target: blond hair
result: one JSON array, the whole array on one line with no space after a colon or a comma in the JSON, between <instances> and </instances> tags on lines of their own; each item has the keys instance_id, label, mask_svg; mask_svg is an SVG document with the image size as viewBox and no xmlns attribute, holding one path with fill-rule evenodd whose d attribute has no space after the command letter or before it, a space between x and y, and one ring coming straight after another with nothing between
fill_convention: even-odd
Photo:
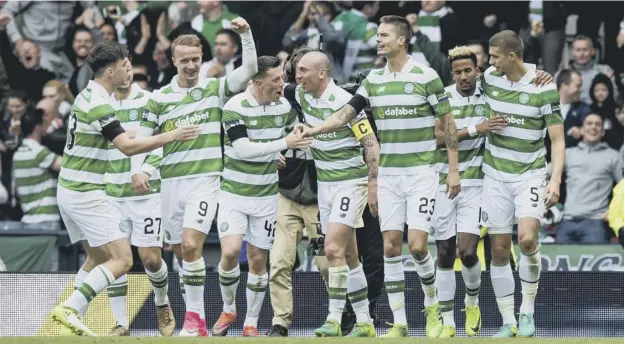
<instances>
[{"instance_id":1,"label":"blond hair","mask_svg":"<svg viewBox=\"0 0 625 344\"><path fill-rule=\"evenodd\" d=\"M187 34L185 35L181 35L176 38L171 45L171 47L172 55L177 45L178 46L186 46L197 47L201 49L202 49L202 45L200 40L196 35L192 34Z\"/></svg>"},{"instance_id":2,"label":"blond hair","mask_svg":"<svg viewBox=\"0 0 625 344\"><path fill-rule=\"evenodd\" d=\"M57 92L63 96L64 100L70 103L74 103L74 97L69 89L69 87L64 83L60 80L50 80L44 84L44 88L48 87L52 87L56 88Z\"/></svg>"}]
</instances>

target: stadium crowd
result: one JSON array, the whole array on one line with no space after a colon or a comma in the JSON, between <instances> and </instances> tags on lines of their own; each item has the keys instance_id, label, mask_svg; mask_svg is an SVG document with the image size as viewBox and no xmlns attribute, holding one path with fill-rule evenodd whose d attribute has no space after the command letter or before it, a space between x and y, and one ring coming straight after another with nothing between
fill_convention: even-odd
<instances>
[{"instance_id":1,"label":"stadium crowd","mask_svg":"<svg viewBox=\"0 0 625 344\"><path fill-rule=\"evenodd\" d=\"M559 203L548 209L543 224L543 233L557 243L606 243L623 237L622 208L609 206L611 201L618 202L622 198L623 157L623 12L612 2L523 1L511 3L423 1L261 2L226 2L201 0L196 2L149 2L125 0L118 3L86 1L65 2L3 1L0 13L0 107L5 109L0 124L0 160L1 164L0 209L1 226L6 229L64 230L55 197L56 180L68 135L71 107L79 93L89 85L95 74L85 61L92 48L101 41L113 41L127 45L132 59L133 81L140 89L151 91L170 84L177 72L172 62L171 44L181 35L194 34L202 44L201 78L226 77L242 66L244 45L240 36L231 26L232 20L240 16L250 22L259 55L277 56L291 81L295 81L294 54L302 49L321 49L330 59L332 80L354 94L353 84L359 84L370 68L385 66L386 61L376 55L378 22L383 15L398 15L406 18L412 29L409 51L415 61L429 66L439 75L445 86L453 84L448 52L456 46L466 45L476 54L482 72L489 66L488 38L504 29L517 32L524 42L523 60L551 74L559 92L566 144L566 158ZM291 289L290 272L295 262L294 245L305 235L312 239L318 236L317 184L311 155L299 150L288 150L283 155L284 168L280 170L280 190L277 226L271 264L271 294L288 295ZM380 293L383 277L382 240L378 223L368 206L363 216L364 230L356 232L359 250L369 285L369 306L372 310ZM29 162L49 171L36 182L46 180L49 193L43 200L34 201L19 193L19 187L33 182L32 177L19 169ZM292 311L291 299L272 297L277 333L288 328ZM33 123L20 120L30 112L43 116L43 134L33 136ZM55 155L29 154L32 140L39 141ZM320 258L316 261L320 270L327 272L326 261ZM578 18L572 30L567 19L573 14ZM356 317L349 309L342 317ZM354 319L341 324L354 326ZM547 161L550 156L547 142Z\"/></svg>"}]
</instances>

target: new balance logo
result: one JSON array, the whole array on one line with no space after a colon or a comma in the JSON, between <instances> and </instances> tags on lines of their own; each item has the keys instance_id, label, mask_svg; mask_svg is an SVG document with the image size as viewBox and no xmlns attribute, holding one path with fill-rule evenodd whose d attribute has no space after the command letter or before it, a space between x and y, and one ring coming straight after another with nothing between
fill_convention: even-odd
<instances>
[{"instance_id":1,"label":"new balance logo","mask_svg":"<svg viewBox=\"0 0 625 344\"><path fill-rule=\"evenodd\" d=\"M199 224L202 224L203 223L203 219L198 219L195 221Z\"/></svg>"},{"instance_id":2,"label":"new balance logo","mask_svg":"<svg viewBox=\"0 0 625 344\"><path fill-rule=\"evenodd\" d=\"M345 218L346 217L346 213L341 213L338 215L342 218Z\"/></svg>"},{"instance_id":3,"label":"new balance logo","mask_svg":"<svg viewBox=\"0 0 625 344\"><path fill-rule=\"evenodd\" d=\"M382 86L378 88L377 92L380 93L384 92L385 88L385 86Z\"/></svg>"},{"instance_id":4,"label":"new balance logo","mask_svg":"<svg viewBox=\"0 0 625 344\"><path fill-rule=\"evenodd\" d=\"M537 206L537 203L533 203L532 206L534 208L538 207Z\"/></svg>"}]
</instances>

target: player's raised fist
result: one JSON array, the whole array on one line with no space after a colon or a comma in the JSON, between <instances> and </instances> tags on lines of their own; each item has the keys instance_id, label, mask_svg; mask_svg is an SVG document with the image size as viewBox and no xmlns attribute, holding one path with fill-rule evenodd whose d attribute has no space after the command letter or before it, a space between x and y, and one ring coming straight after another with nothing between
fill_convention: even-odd
<instances>
[{"instance_id":1,"label":"player's raised fist","mask_svg":"<svg viewBox=\"0 0 625 344\"><path fill-rule=\"evenodd\" d=\"M231 26L232 30L240 34L247 32L251 29L247 21L241 17L237 17L231 21Z\"/></svg>"},{"instance_id":2,"label":"player's raised fist","mask_svg":"<svg viewBox=\"0 0 625 344\"><path fill-rule=\"evenodd\" d=\"M193 139L197 138L201 133L201 128L197 125L188 125L186 126L182 126L174 131L174 140L177 141L181 141Z\"/></svg>"}]
</instances>

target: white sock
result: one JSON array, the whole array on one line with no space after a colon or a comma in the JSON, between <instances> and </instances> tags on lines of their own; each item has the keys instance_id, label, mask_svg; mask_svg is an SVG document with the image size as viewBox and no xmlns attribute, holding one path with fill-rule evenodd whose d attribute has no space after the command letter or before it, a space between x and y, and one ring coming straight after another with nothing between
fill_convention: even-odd
<instances>
[{"instance_id":1,"label":"white sock","mask_svg":"<svg viewBox=\"0 0 625 344\"><path fill-rule=\"evenodd\" d=\"M111 309L117 324L127 328L129 327L126 306L126 298L128 285L127 280L127 276L128 275L124 274L107 287L107 291L110 303Z\"/></svg>"},{"instance_id":2,"label":"white sock","mask_svg":"<svg viewBox=\"0 0 625 344\"><path fill-rule=\"evenodd\" d=\"M193 312L198 314L201 319L205 319L204 304L204 293L206 269L204 259L200 258L199 260L192 262L183 261L184 273L183 277L185 286L186 300L186 308L187 312Z\"/></svg>"},{"instance_id":3,"label":"white sock","mask_svg":"<svg viewBox=\"0 0 625 344\"><path fill-rule=\"evenodd\" d=\"M114 275L107 268L102 265L100 265L95 268L85 277L84 281L79 288L75 290L69 298L64 302L64 306L75 310L82 315L85 311L90 301L115 280Z\"/></svg>"},{"instance_id":4,"label":"white sock","mask_svg":"<svg viewBox=\"0 0 625 344\"><path fill-rule=\"evenodd\" d=\"M436 294L436 282L435 284L436 277L435 270L434 261L429 251L427 255L423 260L419 261L415 258L416 264L416 269L421 281L422 289L425 295L424 302L424 306L427 307L434 305L438 302Z\"/></svg>"},{"instance_id":5,"label":"white sock","mask_svg":"<svg viewBox=\"0 0 625 344\"><path fill-rule=\"evenodd\" d=\"M503 319L503 324L511 324L516 326L517 323L514 312L514 295L515 285L510 265L509 263L503 266L498 266L491 263L491 279L499 310Z\"/></svg>"},{"instance_id":6,"label":"white sock","mask_svg":"<svg viewBox=\"0 0 625 344\"><path fill-rule=\"evenodd\" d=\"M78 289L80 286L84 281L89 272L88 272L82 268L76 273L75 277L74 286L74 290Z\"/></svg>"},{"instance_id":7,"label":"white sock","mask_svg":"<svg viewBox=\"0 0 625 344\"><path fill-rule=\"evenodd\" d=\"M357 323L372 323L369 311L368 288L366 277L361 263L357 268L350 270L348 277L347 295L351 303L357 319Z\"/></svg>"},{"instance_id":8,"label":"white sock","mask_svg":"<svg viewBox=\"0 0 625 344\"><path fill-rule=\"evenodd\" d=\"M436 286L438 291L439 309L443 320L443 324L451 326L455 328L454 313L454 301L456 289L456 281L454 269L445 269L438 267L436 274Z\"/></svg>"},{"instance_id":9,"label":"white sock","mask_svg":"<svg viewBox=\"0 0 625 344\"><path fill-rule=\"evenodd\" d=\"M232 313L236 312L236 305L235 298L240 279L240 267L238 264L235 268L230 271L226 271L222 270L220 262L219 267L219 279L221 292L223 303L223 312Z\"/></svg>"},{"instance_id":10,"label":"white sock","mask_svg":"<svg viewBox=\"0 0 625 344\"><path fill-rule=\"evenodd\" d=\"M479 303L479 295L481 284L481 262L478 260L476 264L472 267L462 266L462 274L465 285L466 292L465 301L465 306L477 306Z\"/></svg>"},{"instance_id":11,"label":"white sock","mask_svg":"<svg viewBox=\"0 0 625 344\"><path fill-rule=\"evenodd\" d=\"M522 293L522 301L520 309L520 313L534 313L535 297L536 299L541 271L541 256L538 247L534 252L527 254L522 254L519 265L519 276L521 281Z\"/></svg>"},{"instance_id":12,"label":"white sock","mask_svg":"<svg viewBox=\"0 0 625 344\"><path fill-rule=\"evenodd\" d=\"M179 288L181 292L182 297L185 304L186 306L186 295L184 283L184 269L181 267L180 267L178 272L179 282Z\"/></svg>"},{"instance_id":13,"label":"white sock","mask_svg":"<svg viewBox=\"0 0 625 344\"><path fill-rule=\"evenodd\" d=\"M158 307L167 305L169 302L167 292L168 294L168 270L165 261L161 259L161 268L156 272L151 272L146 269L146 273L152 285L152 288L155 296L154 299L155 305Z\"/></svg>"},{"instance_id":14,"label":"white sock","mask_svg":"<svg viewBox=\"0 0 625 344\"><path fill-rule=\"evenodd\" d=\"M261 276L250 273L249 272L247 282L246 293L247 309L246 318L244 322L244 326L252 326L257 327L258 319L265 296L268 282L268 274L260 275Z\"/></svg>"},{"instance_id":15,"label":"white sock","mask_svg":"<svg viewBox=\"0 0 625 344\"><path fill-rule=\"evenodd\" d=\"M342 314L345 307L348 279L349 269L347 265L343 266L337 267L329 267L329 286L328 290L329 300L329 314L326 320L334 320L341 324Z\"/></svg>"},{"instance_id":16,"label":"white sock","mask_svg":"<svg viewBox=\"0 0 625 344\"><path fill-rule=\"evenodd\" d=\"M384 275L385 289L388 296L389 304L393 314L394 324L407 325L407 321L405 307L405 297L404 293L405 285L405 276L401 256L397 257L384 257Z\"/></svg>"}]
</instances>

